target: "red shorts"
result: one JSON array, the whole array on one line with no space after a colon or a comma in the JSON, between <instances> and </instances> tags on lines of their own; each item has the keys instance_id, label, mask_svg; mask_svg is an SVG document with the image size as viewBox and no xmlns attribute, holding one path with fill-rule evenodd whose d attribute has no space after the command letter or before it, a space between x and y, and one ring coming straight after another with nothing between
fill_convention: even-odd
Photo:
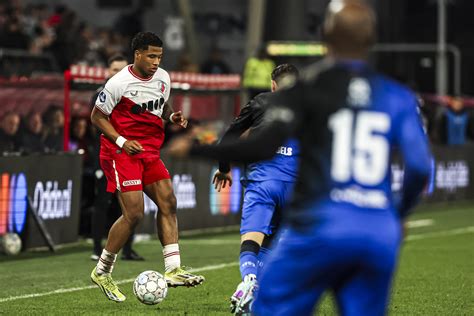
<instances>
[{"instance_id":1,"label":"red shorts","mask_svg":"<svg viewBox=\"0 0 474 316\"><path fill-rule=\"evenodd\" d=\"M121 192L138 191L143 191L143 187L158 181L166 179L170 179L170 175L163 162L159 157L143 158L132 158L127 155L123 155L120 159L113 160L107 159L100 159L100 163L107 180L107 192L114 192L117 190Z\"/></svg>"}]
</instances>

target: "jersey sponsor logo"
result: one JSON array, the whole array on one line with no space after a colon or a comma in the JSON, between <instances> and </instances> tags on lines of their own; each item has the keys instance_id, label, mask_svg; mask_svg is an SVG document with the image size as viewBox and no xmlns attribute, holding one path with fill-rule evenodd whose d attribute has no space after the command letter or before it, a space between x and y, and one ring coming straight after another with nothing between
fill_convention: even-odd
<instances>
[{"instance_id":1,"label":"jersey sponsor logo","mask_svg":"<svg viewBox=\"0 0 474 316\"><path fill-rule=\"evenodd\" d=\"M104 91L101 91L98 96L99 97L99 101L102 103L104 103L106 100L106 95Z\"/></svg>"},{"instance_id":2,"label":"jersey sponsor logo","mask_svg":"<svg viewBox=\"0 0 474 316\"><path fill-rule=\"evenodd\" d=\"M137 114L144 113L147 111L151 112L154 111L159 110L157 109L162 110L165 101L163 97L160 98L155 100L150 100L150 101L139 104L134 104L136 105L132 106L131 111L133 114Z\"/></svg>"},{"instance_id":3,"label":"jersey sponsor logo","mask_svg":"<svg viewBox=\"0 0 474 316\"><path fill-rule=\"evenodd\" d=\"M25 173L14 174L4 173L1 175L0 192L0 236L8 232L12 232L21 233L24 229L27 216L27 185Z\"/></svg>"},{"instance_id":4,"label":"jersey sponsor logo","mask_svg":"<svg viewBox=\"0 0 474 316\"><path fill-rule=\"evenodd\" d=\"M130 91L130 95L135 97L136 96L138 95L138 91Z\"/></svg>"},{"instance_id":5,"label":"jersey sponsor logo","mask_svg":"<svg viewBox=\"0 0 474 316\"><path fill-rule=\"evenodd\" d=\"M353 186L341 189L337 188L331 190L330 197L333 201L338 203L343 202L352 204L362 208L386 208L388 205L388 198L383 190L367 190L355 185Z\"/></svg>"},{"instance_id":6,"label":"jersey sponsor logo","mask_svg":"<svg viewBox=\"0 0 474 316\"><path fill-rule=\"evenodd\" d=\"M282 146L277 149L276 153L279 154L286 156L292 156L293 154L293 149L292 147L288 147Z\"/></svg>"},{"instance_id":7,"label":"jersey sponsor logo","mask_svg":"<svg viewBox=\"0 0 474 316\"><path fill-rule=\"evenodd\" d=\"M123 181L122 184L123 186L127 186L140 185L142 183L141 180L125 180L127 181Z\"/></svg>"},{"instance_id":8,"label":"jersey sponsor logo","mask_svg":"<svg viewBox=\"0 0 474 316\"><path fill-rule=\"evenodd\" d=\"M233 181L232 187L227 186L219 192L216 191L212 183L212 179L217 169L216 167L211 170L210 181L210 196L209 196L211 215L225 215L238 213L240 210L242 198L242 186L239 180L241 175L241 170L237 168L233 168L231 172Z\"/></svg>"},{"instance_id":9,"label":"jersey sponsor logo","mask_svg":"<svg viewBox=\"0 0 474 316\"><path fill-rule=\"evenodd\" d=\"M68 180L67 183L66 188L62 189L59 186L58 181L46 181L45 183L38 181L35 186L33 202L33 206L39 216L43 219L57 219L68 218L71 216L72 194L72 180Z\"/></svg>"}]
</instances>

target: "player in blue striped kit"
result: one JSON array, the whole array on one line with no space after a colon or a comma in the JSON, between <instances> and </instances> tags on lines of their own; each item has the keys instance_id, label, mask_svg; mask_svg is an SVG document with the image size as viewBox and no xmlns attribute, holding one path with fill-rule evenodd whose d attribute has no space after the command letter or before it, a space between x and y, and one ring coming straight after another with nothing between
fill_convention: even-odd
<instances>
[{"instance_id":1,"label":"player in blue striped kit","mask_svg":"<svg viewBox=\"0 0 474 316\"><path fill-rule=\"evenodd\" d=\"M288 140L284 145L278 148L273 158L269 160L253 163L246 166L245 174L242 180L245 190L240 233L241 233L241 246L239 259L242 281L231 298L231 311L239 314L242 309L249 305L253 297L253 292L257 285L257 279L258 273L262 268L281 217L280 210L284 205L292 191L296 180L299 151L296 140ZM248 131L250 135L259 131L265 126L264 116L267 109L271 106L268 101L272 93L278 90L280 85L289 76L298 76L298 70L292 64L281 64L272 71L272 92L262 93L253 98L241 111L231 124L221 139L222 144L236 139ZM220 161L218 170L215 174L213 181L217 190L232 184L232 180L229 163L225 161Z\"/></svg>"},{"instance_id":2,"label":"player in blue striped kit","mask_svg":"<svg viewBox=\"0 0 474 316\"><path fill-rule=\"evenodd\" d=\"M407 88L373 71L366 61L370 47L375 38L375 17L371 8L360 0L332 0L324 22L324 34L329 56L321 63L307 68L301 79L286 90L273 94L271 104L278 104L266 111L267 127L257 135L233 143L214 146L192 146L188 140L176 141L171 151L177 155L191 154L217 159L248 162L264 159L271 156L275 149L289 137L295 136L300 142L300 161L298 178L290 205L284 212L280 240L269 256L265 269L259 281L259 289L251 312L256 315L310 315L325 290L333 291L341 315L384 315L387 309L392 279L396 265L406 217L419 198L429 176L431 153L418 115L415 95ZM405 172L401 197L395 200L392 195L390 162L393 150L398 150L404 160Z\"/></svg>"}]
</instances>

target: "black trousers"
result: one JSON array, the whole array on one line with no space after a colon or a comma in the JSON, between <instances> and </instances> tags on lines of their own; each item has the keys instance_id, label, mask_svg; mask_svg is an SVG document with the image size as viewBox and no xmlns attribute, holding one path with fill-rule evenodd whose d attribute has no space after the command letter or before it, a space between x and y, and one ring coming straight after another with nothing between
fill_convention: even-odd
<instances>
[{"instance_id":1,"label":"black trousers","mask_svg":"<svg viewBox=\"0 0 474 316\"><path fill-rule=\"evenodd\" d=\"M93 241L93 252L100 255L102 251L102 239L107 236L107 234L113 224L122 214L118 200L115 194L107 192L106 187L107 181L104 175L100 179L96 179L95 183L96 187L95 189L96 193L94 201L91 225L91 234ZM133 231L122 250L124 255L129 255L132 250L132 245L134 237Z\"/></svg>"}]
</instances>

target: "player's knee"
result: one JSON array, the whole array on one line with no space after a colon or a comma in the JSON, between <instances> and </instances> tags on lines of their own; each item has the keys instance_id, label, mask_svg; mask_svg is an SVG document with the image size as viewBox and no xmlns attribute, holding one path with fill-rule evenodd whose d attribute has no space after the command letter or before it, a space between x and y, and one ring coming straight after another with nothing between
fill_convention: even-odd
<instances>
[{"instance_id":1,"label":"player's knee","mask_svg":"<svg viewBox=\"0 0 474 316\"><path fill-rule=\"evenodd\" d=\"M124 217L131 227L133 227L133 228L138 225L138 223L142 220L144 216L144 212L140 211L136 211L132 212L128 212Z\"/></svg>"},{"instance_id":2,"label":"player's knee","mask_svg":"<svg viewBox=\"0 0 474 316\"><path fill-rule=\"evenodd\" d=\"M167 195L163 203L161 203L162 205L161 209L160 207L160 212L163 212L161 213L167 215L170 214L174 214L176 213L177 205L177 200L174 194L172 193L171 193Z\"/></svg>"}]
</instances>

